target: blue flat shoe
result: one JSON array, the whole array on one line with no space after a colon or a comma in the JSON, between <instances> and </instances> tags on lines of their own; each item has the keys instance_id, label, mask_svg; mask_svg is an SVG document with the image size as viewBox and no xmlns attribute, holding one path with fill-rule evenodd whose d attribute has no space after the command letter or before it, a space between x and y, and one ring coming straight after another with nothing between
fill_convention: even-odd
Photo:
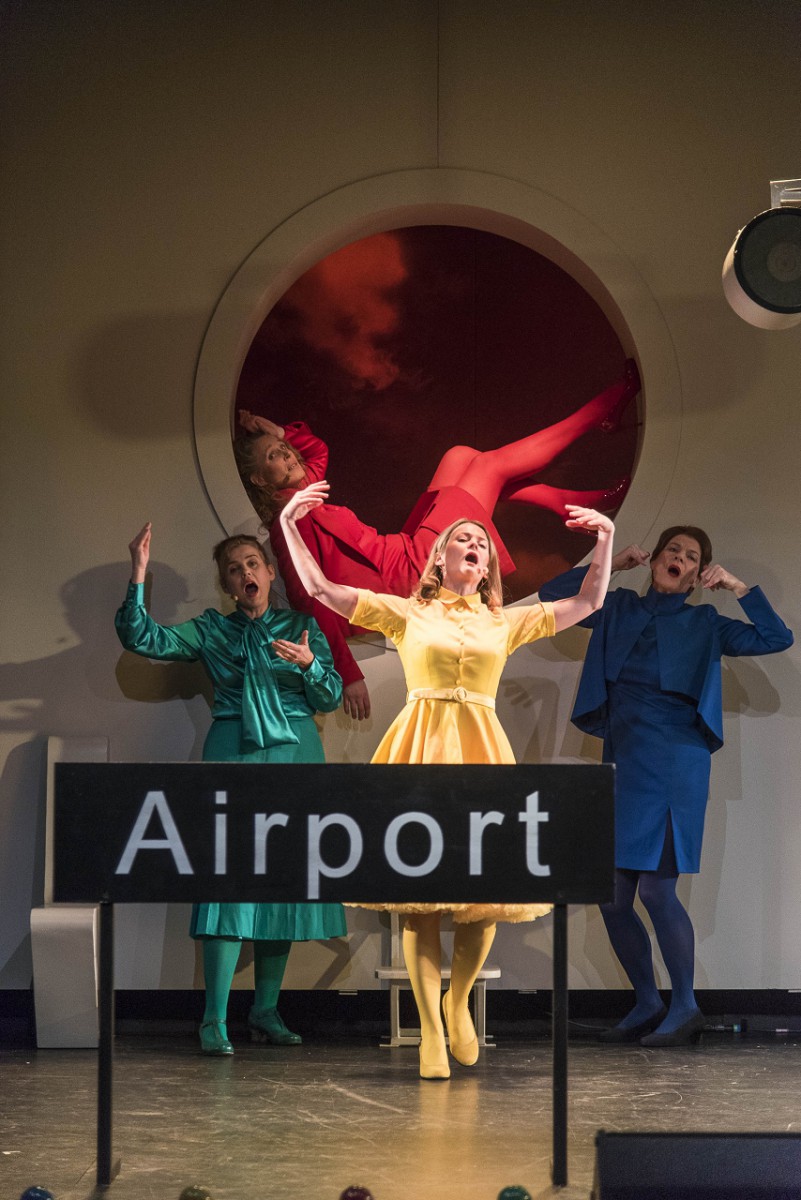
<instances>
[{"instance_id":1,"label":"blue flat shoe","mask_svg":"<svg viewBox=\"0 0 801 1200\"><path fill-rule=\"evenodd\" d=\"M643 1046L653 1048L661 1048L687 1045L698 1040L706 1024L706 1020L703 1014L699 1010L674 1030L669 1033L653 1033L642 1038L639 1043Z\"/></svg>"},{"instance_id":2,"label":"blue flat shoe","mask_svg":"<svg viewBox=\"0 0 801 1200\"><path fill-rule=\"evenodd\" d=\"M616 1026L602 1031L598 1034L598 1040L603 1043L611 1044L620 1043L629 1043L639 1041L643 1036L651 1033L660 1025L667 1015L667 1010L663 1005L657 1012L643 1021L629 1027Z\"/></svg>"}]
</instances>

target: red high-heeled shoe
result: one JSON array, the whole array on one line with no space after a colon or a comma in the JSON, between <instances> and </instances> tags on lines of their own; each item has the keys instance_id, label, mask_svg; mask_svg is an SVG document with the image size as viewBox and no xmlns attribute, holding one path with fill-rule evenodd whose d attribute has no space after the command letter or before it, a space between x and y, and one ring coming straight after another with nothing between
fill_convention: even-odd
<instances>
[{"instance_id":1,"label":"red high-heeled shoe","mask_svg":"<svg viewBox=\"0 0 801 1200\"><path fill-rule=\"evenodd\" d=\"M598 501L594 506L599 512L608 512L618 508L622 503L628 491L631 484L631 477L623 476L613 488L604 491Z\"/></svg>"},{"instance_id":2,"label":"red high-heeled shoe","mask_svg":"<svg viewBox=\"0 0 801 1200\"><path fill-rule=\"evenodd\" d=\"M641 382L637 365L634 359L627 359L625 366L625 374L621 389L620 395L600 425L601 431L606 434L618 431L622 415L628 405L637 395L641 389Z\"/></svg>"}]
</instances>

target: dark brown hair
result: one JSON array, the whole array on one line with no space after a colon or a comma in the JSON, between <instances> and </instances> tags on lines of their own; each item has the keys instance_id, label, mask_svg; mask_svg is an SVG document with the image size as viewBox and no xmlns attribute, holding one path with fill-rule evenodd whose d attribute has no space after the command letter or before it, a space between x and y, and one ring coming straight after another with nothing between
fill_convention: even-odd
<instances>
[{"instance_id":1,"label":"dark brown hair","mask_svg":"<svg viewBox=\"0 0 801 1200\"><path fill-rule=\"evenodd\" d=\"M657 558L671 540L678 536L683 535L694 539L699 545L701 556L699 567L699 574L712 562L712 548L711 541L707 533L701 528L689 525L672 526L662 532L651 555L651 561Z\"/></svg>"}]
</instances>

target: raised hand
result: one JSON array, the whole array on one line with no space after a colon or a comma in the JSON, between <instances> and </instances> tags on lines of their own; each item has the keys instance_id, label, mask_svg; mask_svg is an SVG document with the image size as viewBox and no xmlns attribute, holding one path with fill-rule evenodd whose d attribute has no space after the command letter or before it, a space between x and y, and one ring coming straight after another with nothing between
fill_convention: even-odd
<instances>
[{"instance_id":1,"label":"raised hand","mask_svg":"<svg viewBox=\"0 0 801 1200\"><path fill-rule=\"evenodd\" d=\"M239 423L247 432L255 434L271 434L280 440L284 438L284 428L276 424L268 419L251 413L247 410L239 410Z\"/></svg>"},{"instance_id":2,"label":"raised hand","mask_svg":"<svg viewBox=\"0 0 801 1200\"><path fill-rule=\"evenodd\" d=\"M308 630L303 630L299 644L283 639L276 639L271 644L274 651L282 659L298 666L303 670L307 669L314 660L314 655L309 646Z\"/></svg>"},{"instance_id":3,"label":"raised hand","mask_svg":"<svg viewBox=\"0 0 801 1200\"><path fill-rule=\"evenodd\" d=\"M614 531L614 524L610 517L593 509L570 504L566 504L566 509L569 515L565 523L569 528L599 535L612 535Z\"/></svg>"},{"instance_id":4,"label":"raised hand","mask_svg":"<svg viewBox=\"0 0 801 1200\"><path fill-rule=\"evenodd\" d=\"M577 595L553 602L555 625L557 632L585 619L602 607L609 582L611 566L614 526L612 521L607 515L592 509L574 505L565 505L569 515L565 523L571 529L595 535L597 539L590 562L583 579Z\"/></svg>"},{"instance_id":5,"label":"raised hand","mask_svg":"<svg viewBox=\"0 0 801 1200\"><path fill-rule=\"evenodd\" d=\"M749 587L731 573L718 564L710 564L701 572L699 580L703 587L712 590L730 590L739 598L743 596L749 591Z\"/></svg>"},{"instance_id":6,"label":"raised hand","mask_svg":"<svg viewBox=\"0 0 801 1200\"><path fill-rule=\"evenodd\" d=\"M299 579L303 587L310 596L350 621L357 604L358 589L328 579L319 563L311 553L298 530L297 521L326 502L330 488L327 481L318 481L296 492L281 511L280 520L288 548Z\"/></svg>"},{"instance_id":7,"label":"raised hand","mask_svg":"<svg viewBox=\"0 0 801 1200\"><path fill-rule=\"evenodd\" d=\"M308 486L295 493L281 511L281 523L294 523L314 509L326 503L330 490L328 481L322 480Z\"/></svg>"},{"instance_id":8,"label":"raised hand","mask_svg":"<svg viewBox=\"0 0 801 1200\"><path fill-rule=\"evenodd\" d=\"M131 583L144 583L149 560L152 526L152 522L148 522L129 544L132 566Z\"/></svg>"},{"instance_id":9,"label":"raised hand","mask_svg":"<svg viewBox=\"0 0 801 1200\"><path fill-rule=\"evenodd\" d=\"M639 546L635 544L631 544L617 552L613 558L612 563L612 571L628 570L640 566L646 565L650 557L650 553L644 550Z\"/></svg>"}]
</instances>

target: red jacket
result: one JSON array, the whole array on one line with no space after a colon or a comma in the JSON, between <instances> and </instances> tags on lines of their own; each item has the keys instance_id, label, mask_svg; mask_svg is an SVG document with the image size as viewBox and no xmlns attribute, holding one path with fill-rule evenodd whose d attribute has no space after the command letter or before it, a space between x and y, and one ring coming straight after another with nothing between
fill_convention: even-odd
<instances>
[{"instance_id":1,"label":"red jacket","mask_svg":"<svg viewBox=\"0 0 801 1200\"><path fill-rule=\"evenodd\" d=\"M351 509L325 503L298 521L298 529L308 549L330 579L342 584L408 597L417 584L435 537L453 521L462 518L481 521L488 527L498 549L504 575L515 568L490 519L475 499L457 486L423 494L403 532L383 535L361 521ZM309 596L299 579L287 547L280 521L276 516L270 527L270 539L292 608L314 616L331 646L335 666L345 685L364 677L347 646L346 638L365 632ZM325 479L329 449L302 421L285 426L284 439L304 459L307 483Z\"/></svg>"}]
</instances>

